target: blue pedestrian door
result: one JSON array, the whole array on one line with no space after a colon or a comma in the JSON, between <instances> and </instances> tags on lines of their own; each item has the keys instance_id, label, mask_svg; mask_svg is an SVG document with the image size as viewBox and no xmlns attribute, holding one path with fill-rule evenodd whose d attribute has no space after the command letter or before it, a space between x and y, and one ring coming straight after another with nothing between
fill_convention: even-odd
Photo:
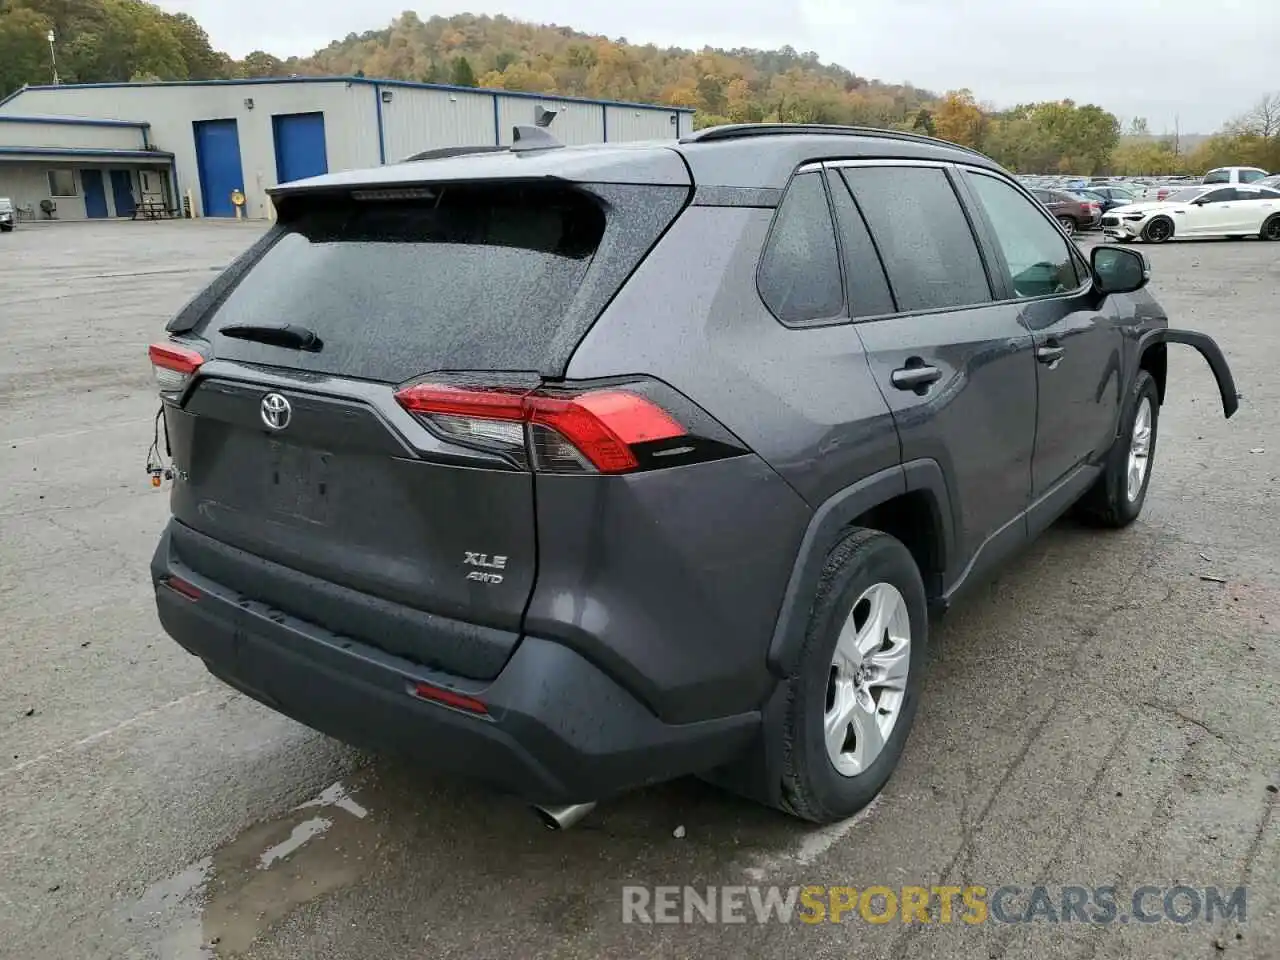
<instances>
[{"instance_id":1,"label":"blue pedestrian door","mask_svg":"<svg viewBox=\"0 0 1280 960\"><path fill-rule=\"evenodd\" d=\"M127 170L110 170L110 178L114 199L115 213L117 217L131 217L137 208L133 193L133 187L131 173Z\"/></svg>"},{"instance_id":2,"label":"blue pedestrian door","mask_svg":"<svg viewBox=\"0 0 1280 960\"><path fill-rule=\"evenodd\" d=\"M272 116L278 182L283 183L328 173L323 112Z\"/></svg>"},{"instance_id":3,"label":"blue pedestrian door","mask_svg":"<svg viewBox=\"0 0 1280 960\"><path fill-rule=\"evenodd\" d=\"M82 169L80 173L85 205L86 216L90 218L108 218L108 209L101 169Z\"/></svg>"},{"instance_id":4,"label":"blue pedestrian door","mask_svg":"<svg viewBox=\"0 0 1280 960\"><path fill-rule=\"evenodd\" d=\"M233 217L236 209L230 197L235 190L244 190L237 122L233 119L196 121L193 125L203 212L208 217Z\"/></svg>"}]
</instances>

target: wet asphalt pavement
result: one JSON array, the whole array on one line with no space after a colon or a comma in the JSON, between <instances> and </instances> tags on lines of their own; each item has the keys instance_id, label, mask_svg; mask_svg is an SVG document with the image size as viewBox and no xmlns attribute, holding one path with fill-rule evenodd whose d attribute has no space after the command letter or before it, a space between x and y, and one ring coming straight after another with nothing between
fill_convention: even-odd
<instances>
[{"instance_id":1,"label":"wet asphalt pavement","mask_svg":"<svg viewBox=\"0 0 1280 960\"><path fill-rule=\"evenodd\" d=\"M901 768L881 798L853 823L817 830L688 780L609 801L572 832L549 834L521 804L398 762L360 755L224 688L159 630L146 567L166 514L166 494L150 489L142 468L157 405L144 352L172 312L258 235L259 225L104 222L25 227L0 239L0 606L7 629L0 643L0 958L69 958L740 957L1272 958L1280 956L1280 745L1280 379L1280 246L1251 241L1178 244L1152 249L1153 289L1177 324L1215 335L1231 362L1244 400L1238 418L1224 422L1209 369L1189 350L1173 351L1150 495L1141 521L1121 533L1101 534L1064 521L934 628L924 701ZM1142 885L1247 886L1247 922L1131 923L867 923L854 912L844 923L623 924L622 886L842 885L1031 887L1036 884L1129 890Z\"/></svg>"}]
</instances>

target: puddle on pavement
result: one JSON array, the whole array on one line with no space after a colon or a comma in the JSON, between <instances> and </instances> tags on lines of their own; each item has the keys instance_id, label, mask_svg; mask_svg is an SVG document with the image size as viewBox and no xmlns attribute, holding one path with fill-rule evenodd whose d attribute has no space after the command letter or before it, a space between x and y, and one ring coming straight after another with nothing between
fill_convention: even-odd
<instances>
[{"instance_id":1,"label":"puddle on pavement","mask_svg":"<svg viewBox=\"0 0 1280 960\"><path fill-rule=\"evenodd\" d=\"M258 935L302 905L358 881L372 866L382 840L380 823L339 782L277 819L251 827L224 847L178 874L150 886L126 914L133 942L142 950L134 955L162 960L215 960L245 952Z\"/></svg>"}]
</instances>

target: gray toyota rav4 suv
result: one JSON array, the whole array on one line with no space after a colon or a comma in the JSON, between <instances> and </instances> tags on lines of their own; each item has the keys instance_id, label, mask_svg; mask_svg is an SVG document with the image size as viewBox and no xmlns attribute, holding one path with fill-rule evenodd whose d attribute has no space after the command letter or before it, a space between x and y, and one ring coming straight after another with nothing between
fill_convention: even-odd
<instances>
[{"instance_id":1,"label":"gray toyota rav4 suv","mask_svg":"<svg viewBox=\"0 0 1280 960\"><path fill-rule=\"evenodd\" d=\"M1073 507L1102 527L1124 527L1140 514L1152 472L1170 343L1189 343L1210 362L1228 418L1238 402L1228 365L1209 337L1168 328L1141 252L1104 245L1087 260L1039 203L988 158L942 141L871 129L759 125L707 129L677 142L562 147L542 128L518 128L512 148L451 149L378 169L328 175L275 189L278 223L167 325L168 338L150 347L171 463L171 517L151 564L162 626L227 684L303 723L354 744L401 754L518 795L565 823L599 797L693 773L812 821L844 819L874 798L900 759L920 696L930 615Z\"/></svg>"}]
</instances>

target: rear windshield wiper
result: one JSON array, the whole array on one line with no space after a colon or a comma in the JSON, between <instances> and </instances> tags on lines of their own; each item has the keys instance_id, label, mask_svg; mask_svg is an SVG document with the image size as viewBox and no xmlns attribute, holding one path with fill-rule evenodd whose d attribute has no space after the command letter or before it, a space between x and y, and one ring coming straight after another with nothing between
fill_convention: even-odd
<instances>
[{"instance_id":1,"label":"rear windshield wiper","mask_svg":"<svg viewBox=\"0 0 1280 960\"><path fill-rule=\"evenodd\" d=\"M244 324L224 327L219 331L223 336L258 342L274 346L297 349L310 352L319 352L323 347L323 342L315 332L305 327L290 324L282 325L262 325Z\"/></svg>"}]
</instances>

